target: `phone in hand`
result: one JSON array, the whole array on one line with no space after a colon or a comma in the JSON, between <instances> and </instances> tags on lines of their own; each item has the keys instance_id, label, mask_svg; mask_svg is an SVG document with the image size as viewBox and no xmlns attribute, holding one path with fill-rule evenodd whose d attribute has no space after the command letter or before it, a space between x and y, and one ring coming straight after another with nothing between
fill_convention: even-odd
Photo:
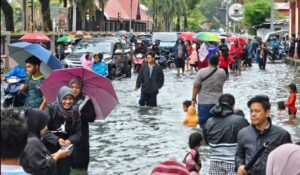
<instances>
[{"instance_id":1,"label":"phone in hand","mask_svg":"<svg viewBox=\"0 0 300 175\"><path fill-rule=\"evenodd\" d=\"M73 144L67 144L69 145L65 145L60 148L60 150L65 150L69 151L69 155L71 155L73 151L74 148Z\"/></svg>"}]
</instances>

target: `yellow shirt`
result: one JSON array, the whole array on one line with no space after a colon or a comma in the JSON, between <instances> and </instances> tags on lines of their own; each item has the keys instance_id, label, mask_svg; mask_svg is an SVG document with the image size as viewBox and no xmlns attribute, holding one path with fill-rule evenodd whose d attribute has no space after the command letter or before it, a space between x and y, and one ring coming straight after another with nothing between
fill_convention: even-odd
<instances>
[{"instance_id":1,"label":"yellow shirt","mask_svg":"<svg viewBox=\"0 0 300 175\"><path fill-rule=\"evenodd\" d=\"M191 105L192 106L188 107L188 111L184 119L183 124L187 126L194 127L196 127L198 124L198 115L195 107Z\"/></svg>"}]
</instances>

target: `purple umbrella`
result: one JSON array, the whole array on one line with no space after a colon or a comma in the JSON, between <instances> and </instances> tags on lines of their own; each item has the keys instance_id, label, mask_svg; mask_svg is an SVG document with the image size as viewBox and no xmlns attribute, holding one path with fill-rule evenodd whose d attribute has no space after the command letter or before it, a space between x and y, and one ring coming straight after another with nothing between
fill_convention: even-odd
<instances>
[{"instance_id":1,"label":"purple umbrella","mask_svg":"<svg viewBox=\"0 0 300 175\"><path fill-rule=\"evenodd\" d=\"M41 90L47 101L47 102L51 103L56 101L56 97L59 90L62 86L69 84L70 80L77 76L81 77L84 83L83 92L86 95L92 100L97 115L96 119L105 119L108 115L119 102L117 96L110 80L84 68L72 68L68 69L54 70L49 76L43 83L41 87Z\"/></svg>"}]
</instances>

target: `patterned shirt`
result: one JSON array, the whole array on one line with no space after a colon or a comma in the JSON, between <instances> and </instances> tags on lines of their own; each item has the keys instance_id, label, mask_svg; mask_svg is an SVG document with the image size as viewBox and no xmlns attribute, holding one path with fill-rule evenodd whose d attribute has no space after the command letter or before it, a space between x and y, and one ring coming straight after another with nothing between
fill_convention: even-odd
<instances>
[{"instance_id":1,"label":"patterned shirt","mask_svg":"<svg viewBox=\"0 0 300 175\"><path fill-rule=\"evenodd\" d=\"M26 86L27 97L25 101L25 106L24 104L25 109L30 108L39 108L41 104L43 101L43 95L40 89L42 83L46 76L42 75L36 78L35 78L32 76L30 76L28 80L27 80L25 84Z\"/></svg>"}]
</instances>

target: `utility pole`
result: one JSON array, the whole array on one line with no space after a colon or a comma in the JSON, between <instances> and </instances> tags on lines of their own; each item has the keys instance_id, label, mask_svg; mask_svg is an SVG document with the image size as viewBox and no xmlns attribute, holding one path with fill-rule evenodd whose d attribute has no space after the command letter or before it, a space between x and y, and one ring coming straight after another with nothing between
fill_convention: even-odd
<instances>
[{"instance_id":1,"label":"utility pole","mask_svg":"<svg viewBox=\"0 0 300 175\"><path fill-rule=\"evenodd\" d=\"M228 2L225 0L225 11L226 15L225 13L225 20L226 30L228 33L229 29L229 16L228 12L229 8L229 2Z\"/></svg>"},{"instance_id":2,"label":"utility pole","mask_svg":"<svg viewBox=\"0 0 300 175\"><path fill-rule=\"evenodd\" d=\"M72 20L73 18L72 25L72 32L76 32L76 22L77 18L76 20L77 13L76 15L77 4L77 0L73 0L73 16Z\"/></svg>"},{"instance_id":3,"label":"utility pole","mask_svg":"<svg viewBox=\"0 0 300 175\"><path fill-rule=\"evenodd\" d=\"M129 28L129 32L131 32L132 26L132 0L130 0L130 15Z\"/></svg>"},{"instance_id":4,"label":"utility pole","mask_svg":"<svg viewBox=\"0 0 300 175\"><path fill-rule=\"evenodd\" d=\"M274 30L274 0L271 0L271 14L270 27L272 33Z\"/></svg>"}]
</instances>

